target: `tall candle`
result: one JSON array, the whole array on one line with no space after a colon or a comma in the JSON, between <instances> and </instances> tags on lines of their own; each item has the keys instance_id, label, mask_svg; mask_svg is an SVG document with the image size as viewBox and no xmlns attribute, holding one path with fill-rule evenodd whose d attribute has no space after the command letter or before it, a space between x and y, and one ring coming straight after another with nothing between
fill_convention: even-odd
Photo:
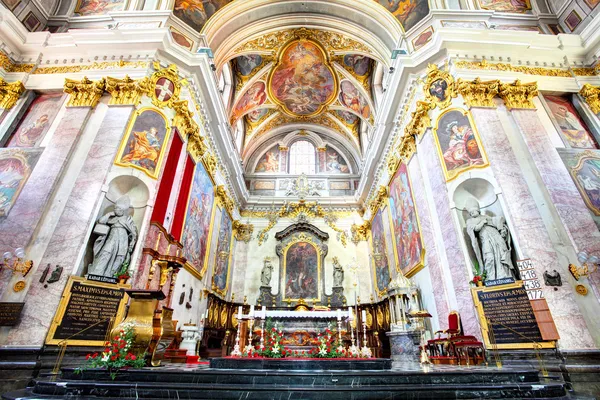
<instances>
[{"instance_id":1,"label":"tall candle","mask_svg":"<svg viewBox=\"0 0 600 400\"><path fill-rule=\"evenodd\" d=\"M340 321L341 321L341 310L339 309L337 309L337 320Z\"/></svg>"},{"instance_id":2,"label":"tall candle","mask_svg":"<svg viewBox=\"0 0 600 400\"><path fill-rule=\"evenodd\" d=\"M254 312L255 308L254 305L251 305L250 312L250 317L253 318L254 316Z\"/></svg>"},{"instance_id":3,"label":"tall candle","mask_svg":"<svg viewBox=\"0 0 600 400\"><path fill-rule=\"evenodd\" d=\"M239 306L238 309L238 320L242 320L242 306Z\"/></svg>"},{"instance_id":4,"label":"tall candle","mask_svg":"<svg viewBox=\"0 0 600 400\"><path fill-rule=\"evenodd\" d=\"M366 310L362 310L362 318L363 322L366 322Z\"/></svg>"},{"instance_id":5,"label":"tall candle","mask_svg":"<svg viewBox=\"0 0 600 400\"><path fill-rule=\"evenodd\" d=\"M353 320L353 311L351 306L349 306L348 309L348 316L350 320Z\"/></svg>"},{"instance_id":6,"label":"tall candle","mask_svg":"<svg viewBox=\"0 0 600 400\"><path fill-rule=\"evenodd\" d=\"M266 306L262 306L262 319L266 319Z\"/></svg>"},{"instance_id":7,"label":"tall candle","mask_svg":"<svg viewBox=\"0 0 600 400\"><path fill-rule=\"evenodd\" d=\"M203 321L205 316L205 312L203 312L201 316L201 321Z\"/></svg>"}]
</instances>

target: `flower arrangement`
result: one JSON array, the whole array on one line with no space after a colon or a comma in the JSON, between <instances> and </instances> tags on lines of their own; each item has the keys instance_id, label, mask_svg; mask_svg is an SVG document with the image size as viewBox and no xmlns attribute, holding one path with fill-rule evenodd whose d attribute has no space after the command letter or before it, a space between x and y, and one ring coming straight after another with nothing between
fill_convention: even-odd
<instances>
[{"instance_id":1,"label":"flower arrangement","mask_svg":"<svg viewBox=\"0 0 600 400\"><path fill-rule=\"evenodd\" d=\"M334 341L333 338L332 332L329 327L325 329L325 334L319 333L317 337L319 342L318 346L309 351L310 356L317 358L346 358L349 354L345 348L338 341Z\"/></svg>"},{"instance_id":2,"label":"flower arrangement","mask_svg":"<svg viewBox=\"0 0 600 400\"><path fill-rule=\"evenodd\" d=\"M255 357L278 358L283 358L291 355L291 351L283 346L282 342L283 336L283 332L280 327L274 326L271 320L267 320L267 325L265 331L265 346L262 350L258 344L256 347L249 347L242 355L245 357Z\"/></svg>"},{"instance_id":3,"label":"flower arrangement","mask_svg":"<svg viewBox=\"0 0 600 400\"><path fill-rule=\"evenodd\" d=\"M86 357L87 365L79 368L75 371L79 373L88 368L102 368L108 370L112 379L114 380L119 370L125 367L141 368L146 365L145 358L145 353L139 357L129 351L135 337L132 323L125 323L121 328L118 334L110 341L106 342L104 351L100 354L96 352L87 354Z\"/></svg>"},{"instance_id":4,"label":"flower arrangement","mask_svg":"<svg viewBox=\"0 0 600 400\"><path fill-rule=\"evenodd\" d=\"M482 286L486 278L486 272L482 270L477 261L475 261L474 264L474 276L470 283L477 286Z\"/></svg>"}]
</instances>

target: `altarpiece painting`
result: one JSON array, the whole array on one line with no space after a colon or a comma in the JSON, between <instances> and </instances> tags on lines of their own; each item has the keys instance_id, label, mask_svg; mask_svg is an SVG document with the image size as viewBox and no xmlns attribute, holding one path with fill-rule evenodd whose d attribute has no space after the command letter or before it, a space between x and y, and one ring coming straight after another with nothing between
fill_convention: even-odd
<instances>
[{"instance_id":1,"label":"altarpiece painting","mask_svg":"<svg viewBox=\"0 0 600 400\"><path fill-rule=\"evenodd\" d=\"M369 236L370 240L372 257L373 275L376 289L378 296L382 296L386 293L391 277L388 256L386 238L384 227L384 209L379 208L372 219L371 224L371 228Z\"/></svg>"},{"instance_id":2,"label":"altarpiece painting","mask_svg":"<svg viewBox=\"0 0 600 400\"><path fill-rule=\"evenodd\" d=\"M35 147L39 146L59 111L64 100L63 93L54 93L52 94L41 94L36 97L29 106L24 117L22 119L12 135L7 147Z\"/></svg>"},{"instance_id":3,"label":"altarpiece painting","mask_svg":"<svg viewBox=\"0 0 600 400\"><path fill-rule=\"evenodd\" d=\"M214 265L214 269L212 281L212 289L221 296L225 296L227 292L232 254L233 242L233 224L232 219L226 208L224 206L221 210L221 214Z\"/></svg>"},{"instance_id":4,"label":"altarpiece painting","mask_svg":"<svg viewBox=\"0 0 600 400\"><path fill-rule=\"evenodd\" d=\"M549 107L552 119L558 127L562 137L571 147L576 148L598 149L598 146L593 135L581 117L573 104L567 96L559 96L545 95L544 98Z\"/></svg>"},{"instance_id":5,"label":"altarpiece painting","mask_svg":"<svg viewBox=\"0 0 600 400\"><path fill-rule=\"evenodd\" d=\"M44 149L27 149L5 148L0 150L0 216L6 216L15 203L21 191L25 185Z\"/></svg>"}]
</instances>

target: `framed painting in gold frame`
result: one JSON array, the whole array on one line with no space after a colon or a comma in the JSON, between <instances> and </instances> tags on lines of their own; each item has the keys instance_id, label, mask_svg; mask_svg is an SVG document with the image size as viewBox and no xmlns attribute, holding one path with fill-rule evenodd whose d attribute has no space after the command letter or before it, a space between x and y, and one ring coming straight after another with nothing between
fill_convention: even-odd
<instances>
[{"instance_id":1,"label":"framed painting in gold frame","mask_svg":"<svg viewBox=\"0 0 600 400\"><path fill-rule=\"evenodd\" d=\"M190 190L183 224L183 228L180 240L183 246L184 257L187 259L185 267L190 273L200 279L204 276L208 267L211 240L212 236L216 206L215 183L212 177L202 159L197 162L193 176Z\"/></svg>"},{"instance_id":2,"label":"framed painting in gold frame","mask_svg":"<svg viewBox=\"0 0 600 400\"><path fill-rule=\"evenodd\" d=\"M376 210L372 210L371 227L368 234L368 238L371 251L371 257L374 285L378 296L381 297L387 293L387 288L391 279L391 272L388 259L387 244L384 226L384 221L390 221L387 217L383 218L387 210L379 206Z\"/></svg>"},{"instance_id":3,"label":"framed painting in gold frame","mask_svg":"<svg viewBox=\"0 0 600 400\"><path fill-rule=\"evenodd\" d=\"M595 216L600 216L600 202L599 198L600 190L598 188L600 180L600 158L593 152L588 150L582 153L577 164L573 167L569 168L569 171L576 186L580 193L582 198L589 209Z\"/></svg>"},{"instance_id":4,"label":"framed painting in gold frame","mask_svg":"<svg viewBox=\"0 0 600 400\"><path fill-rule=\"evenodd\" d=\"M220 210L220 221L215 256L214 266L212 278L212 290L222 297L226 295L228 288L229 279L234 240L233 239L233 220L227 209L218 200L218 206Z\"/></svg>"},{"instance_id":5,"label":"framed painting in gold frame","mask_svg":"<svg viewBox=\"0 0 600 400\"><path fill-rule=\"evenodd\" d=\"M300 233L287 242L281 251L281 255L280 259L283 263L282 272L282 276L284 280L282 287L282 298L284 302L297 302L300 300L314 299L321 300L321 280L322 260L324 257L321 247L310 234Z\"/></svg>"},{"instance_id":6,"label":"framed painting in gold frame","mask_svg":"<svg viewBox=\"0 0 600 400\"><path fill-rule=\"evenodd\" d=\"M475 168L483 168L489 165L486 154L473 121L468 111L457 108L445 110L438 118L433 132L440 161L446 180L449 181L455 178L465 171Z\"/></svg>"},{"instance_id":7,"label":"framed painting in gold frame","mask_svg":"<svg viewBox=\"0 0 600 400\"><path fill-rule=\"evenodd\" d=\"M161 167L171 130L167 117L159 110L149 107L144 107L139 109L132 115L115 160L115 164L124 167L131 167L140 170L153 179L157 179L160 172Z\"/></svg>"},{"instance_id":8,"label":"framed painting in gold frame","mask_svg":"<svg viewBox=\"0 0 600 400\"><path fill-rule=\"evenodd\" d=\"M402 161L399 165L389 184L389 190L388 203L390 227L392 231L391 235L394 240L393 249L396 262L396 271L409 278L413 276L424 267L425 250L421 233L421 228L415 201L412 189L412 185L406 163Z\"/></svg>"}]
</instances>

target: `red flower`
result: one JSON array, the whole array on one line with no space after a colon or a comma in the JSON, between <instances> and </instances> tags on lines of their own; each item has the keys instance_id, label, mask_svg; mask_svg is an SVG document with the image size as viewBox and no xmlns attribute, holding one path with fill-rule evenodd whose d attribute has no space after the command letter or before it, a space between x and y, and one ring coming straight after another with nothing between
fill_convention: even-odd
<instances>
[{"instance_id":1,"label":"red flower","mask_svg":"<svg viewBox=\"0 0 600 400\"><path fill-rule=\"evenodd\" d=\"M121 349L123 349L125 346L125 342L122 342L119 347Z\"/></svg>"},{"instance_id":2,"label":"red flower","mask_svg":"<svg viewBox=\"0 0 600 400\"><path fill-rule=\"evenodd\" d=\"M131 354L131 360L135 361L137 358L135 355Z\"/></svg>"},{"instance_id":3,"label":"red flower","mask_svg":"<svg viewBox=\"0 0 600 400\"><path fill-rule=\"evenodd\" d=\"M107 353L110 352L110 348L108 347L106 347L104 351L105 352Z\"/></svg>"},{"instance_id":4,"label":"red flower","mask_svg":"<svg viewBox=\"0 0 600 400\"><path fill-rule=\"evenodd\" d=\"M113 355L111 358L112 361L115 361L117 359L117 355Z\"/></svg>"},{"instance_id":5,"label":"red flower","mask_svg":"<svg viewBox=\"0 0 600 400\"><path fill-rule=\"evenodd\" d=\"M91 354L87 354L86 357L86 361L87 359L88 361L91 356Z\"/></svg>"},{"instance_id":6,"label":"red flower","mask_svg":"<svg viewBox=\"0 0 600 400\"><path fill-rule=\"evenodd\" d=\"M92 358L96 358L98 355L98 354L96 351L92 356Z\"/></svg>"}]
</instances>

